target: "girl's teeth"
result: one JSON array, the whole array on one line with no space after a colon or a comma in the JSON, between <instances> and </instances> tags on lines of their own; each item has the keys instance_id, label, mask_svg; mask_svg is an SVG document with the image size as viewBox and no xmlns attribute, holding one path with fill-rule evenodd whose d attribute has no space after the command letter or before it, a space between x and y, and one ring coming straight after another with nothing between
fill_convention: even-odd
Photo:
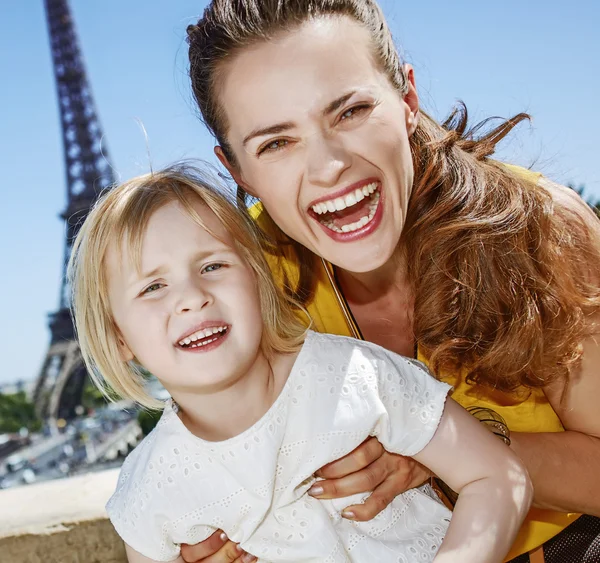
<instances>
[{"instance_id":1,"label":"girl's teeth","mask_svg":"<svg viewBox=\"0 0 600 563\"><path fill-rule=\"evenodd\" d=\"M377 188L377 183L372 183L347 194L343 197L337 198L323 202L318 203L312 206L312 210L316 213L320 215L327 213L332 213L336 211L339 211L357 204L365 198L374 193Z\"/></svg>"},{"instance_id":2,"label":"girl's teeth","mask_svg":"<svg viewBox=\"0 0 600 563\"><path fill-rule=\"evenodd\" d=\"M196 342L198 340L209 337L213 334L220 333L227 329L224 325L219 327L213 327L201 330L191 335L180 341L179 340L179 345L184 346L189 346L192 342ZM200 343L194 344L189 347L196 347L204 345L217 339L213 339L211 340Z\"/></svg>"},{"instance_id":3,"label":"girl's teeth","mask_svg":"<svg viewBox=\"0 0 600 563\"><path fill-rule=\"evenodd\" d=\"M213 339L212 339L197 343L190 346L190 348L195 348L204 346L215 341L217 339L215 338Z\"/></svg>"}]
</instances>

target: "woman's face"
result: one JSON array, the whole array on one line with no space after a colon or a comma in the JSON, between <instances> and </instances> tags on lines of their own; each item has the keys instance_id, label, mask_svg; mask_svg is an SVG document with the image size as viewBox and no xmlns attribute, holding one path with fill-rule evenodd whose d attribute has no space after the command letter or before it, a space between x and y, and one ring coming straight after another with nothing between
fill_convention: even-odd
<instances>
[{"instance_id":1,"label":"woman's face","mask_svg":"<svg viewBox=\"0 0 600 563\"><path fill-rule=\"evenodd\" d=\"M217 153L239 184L259 198L278 226L289 236L337 266L351 272L371 272L384 265L391 257L398 243L405 220L407 204L413 181L413 168L408 138L416 126L417 99L410 70L411 88L403 100L374 61L369 34L361 25L346 17L313 19L295 30L244 50L224 66L219 90L228 125L226 136L237 160L235 169L226 161L218 148Z\"/></svg>"}]
</instances>

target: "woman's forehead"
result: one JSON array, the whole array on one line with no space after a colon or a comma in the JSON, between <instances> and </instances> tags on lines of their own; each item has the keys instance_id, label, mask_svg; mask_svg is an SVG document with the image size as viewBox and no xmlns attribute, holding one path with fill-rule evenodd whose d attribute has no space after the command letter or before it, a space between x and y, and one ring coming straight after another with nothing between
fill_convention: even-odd
<instances>
[{"instance_id":1,"label":"woman's forehead","mask_svg":"<svg viewBox=\"0 0 600 563\"><path fill-rule=\"evenodd\" d=\"M321 112L324 107L339 96L340 92L380 85L384 80L373 56L373 48L368 31L362 25L348 17L323 17L310 20L298 28L278 34L273 39L259 43L240 52L221 70L221 86L218 90L222 106L225 110L230 134L236 137L259 124L267 126L280 120L300 119L308 114Z\"/></svg>"}]
</instances>

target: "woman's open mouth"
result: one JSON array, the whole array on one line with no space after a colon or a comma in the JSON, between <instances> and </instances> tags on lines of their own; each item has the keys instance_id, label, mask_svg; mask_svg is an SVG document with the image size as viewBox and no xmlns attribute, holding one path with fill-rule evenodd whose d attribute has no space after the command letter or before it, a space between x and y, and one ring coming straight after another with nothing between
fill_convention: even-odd
<instances>
[{"instance_id":1,"label":"woman's open mouth","mask_svg":"<svg viewBox=\"0 0 600 563\"><path fill-rule=\"evenodd\" d=\"M355 236L348 237L343 235L365 234L371 231L381 213L379 214L381 194L380 190L381 186L378 182L372 182L361 187L355 189L339 197L321 201L310 207L310 214L326 231L331 236L338 239L340 234L343 239L356 238Z\"/></svg>"}]
</instances>

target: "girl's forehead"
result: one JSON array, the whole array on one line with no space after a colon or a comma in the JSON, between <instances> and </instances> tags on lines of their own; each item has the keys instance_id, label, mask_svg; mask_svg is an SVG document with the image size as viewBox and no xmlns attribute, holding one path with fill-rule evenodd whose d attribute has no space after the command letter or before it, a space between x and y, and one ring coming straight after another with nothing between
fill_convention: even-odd
<instances>
[{"instance_id":1,"label":"girl's forehead","mask_svg":"<svg viewBox=\"0 0 600 563\"><path fill-rule=\"evenodd\" d=\"M144 221L133 221L109 244L109 254L123 265L129 264L140 270L144 257L158 251L166 254L182 245L195 245L199 248L209 248L216 251L222 249L235 249L235 241L222 222L206 204L194 198L190 198L187 206L175 199L154 210Z\"/></svg>"},{"instance_id":2,"label":"girl's forehead","mask_svg":"<svg viewBox=\"0 0 600 563\"><path fill-rule=\"evenodd\" d=\"M209 245L213 247L226 246L231 247L234 243L233 238L219 217L204 203L195 199L191 199L185 204L178 201L173 201L156 210L149 219L148 223L142 237L143 242L166 247L179 241L187 243L202 245Z\"/></svg>"}]
</instances>

